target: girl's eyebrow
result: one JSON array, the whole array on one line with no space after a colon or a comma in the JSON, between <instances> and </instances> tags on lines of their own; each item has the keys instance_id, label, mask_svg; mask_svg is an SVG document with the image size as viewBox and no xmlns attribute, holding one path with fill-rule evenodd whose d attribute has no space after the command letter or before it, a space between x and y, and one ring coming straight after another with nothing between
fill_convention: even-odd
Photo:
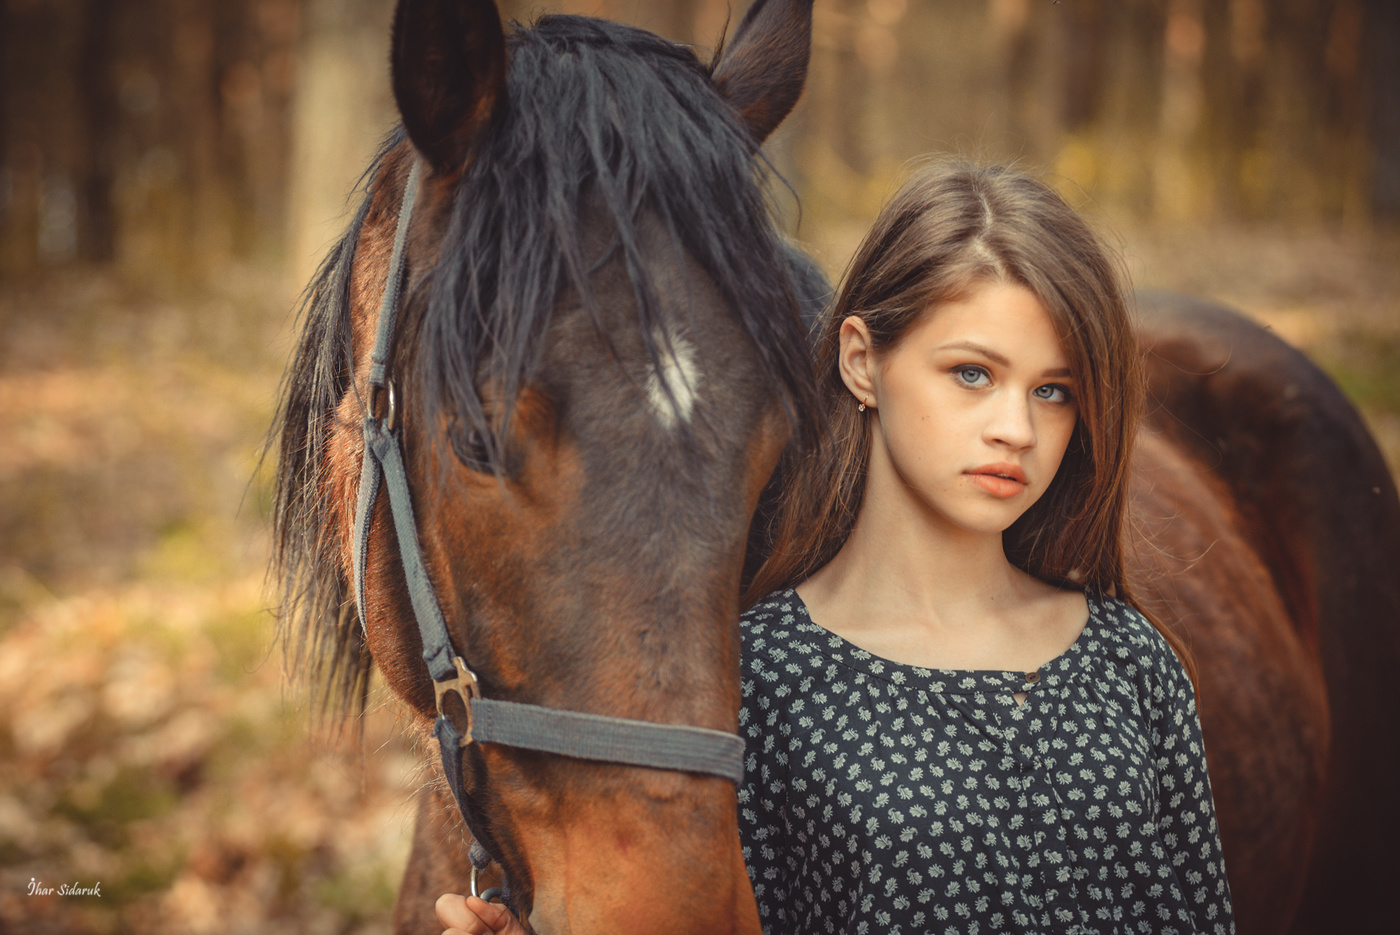
<instances>
[{"instance_id":1,"label":"girl's eyebrow","mask_svg":"<svg viewBox=\"0 0 1400 935\"><path fill-rule=\"evenodd\" d=\"M970 351L981 355L1003 367L1009 367L1011 362L1005 356L982 345L968 341L959 341L941 345L935 351L954 350ZM1056 368L1045 372L1042 376L1057 378L1070 378L1072 374L1069 368Z\"/></svg>"},{"instance_id":2,"label":"girl's eyebrow","mask_svg":"<svg viewBox=\"0 0 1400 935\"><path fill-rule=\"evenodd\" d=\"M950 350L961 350L974 352L983 356L1002 366L1010 366L1010 361L1005 356L982 345L969 341L958 341L942 345L935 349L939 351Z\"/></svg>"}]
</instances>

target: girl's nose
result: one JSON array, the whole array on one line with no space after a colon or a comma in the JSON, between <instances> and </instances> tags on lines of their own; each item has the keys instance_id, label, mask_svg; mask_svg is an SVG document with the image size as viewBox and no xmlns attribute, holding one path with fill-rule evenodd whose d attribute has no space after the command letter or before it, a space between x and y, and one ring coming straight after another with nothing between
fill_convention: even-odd
<instances>
[{"instance_id":1,"label":"girl's nose","mask_svg":"<svg viewBox=\"0 0 1400 935\"><path fill-rule=\"evenodd\" d=\"M1030 448L1035 444L1036 436L1032 416L1031 402L1026 394L1007 392L998 396L985 432L986 440L1018 450Z\"/></svg>"}]
</instances>

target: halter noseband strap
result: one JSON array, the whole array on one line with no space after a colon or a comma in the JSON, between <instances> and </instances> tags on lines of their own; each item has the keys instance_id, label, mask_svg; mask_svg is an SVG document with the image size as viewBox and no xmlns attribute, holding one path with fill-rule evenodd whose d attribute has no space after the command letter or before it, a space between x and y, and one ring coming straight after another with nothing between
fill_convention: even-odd
<instances>
[{"instance_id":1,"label":"halter noseband strap","mask_svg":"<svg viewBox=\"0 0 1400 935\"><path fill-rule=\"evenodd\" d=\"M737 784L742 780L744 742L736 734L705 728L640 721L482 698L474 675L454 647L425 566L418 538L396 420L398 404L388 377L387 363L403 282L407 233L420 183L421 162L415 161L401 206L371 362L362 464L352 546L355 600L363 627L367 618L365 567L374 505L382 482L386 489L411 603L420 633L424 659L435 685L438 712L434 730L439 742L446 777L465 819L468 815L468 800L462 785L462 749L473 742L494 743L583 759L720 776ZM444 702L451 693L459 697L467 713L464 731L445 713ZM387 393L387 411L382 418L378 413L379 396Z\"/></svg>"}]
</instances>

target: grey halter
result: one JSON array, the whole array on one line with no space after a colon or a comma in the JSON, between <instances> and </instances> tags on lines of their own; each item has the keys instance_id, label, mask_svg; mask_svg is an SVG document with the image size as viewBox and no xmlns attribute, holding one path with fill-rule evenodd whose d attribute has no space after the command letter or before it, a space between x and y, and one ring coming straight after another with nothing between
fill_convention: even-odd
<instances>
[{"instance_id":1,"label":"grey halter","mask_svg":"<svg viewBox=\"0 0 1400 935\"><path fill-rule=\"evenodd\" d=\"M435 685L437 716L433 732L438 737L445 775L465 820L479 841L462 784L462 750L473 742L492 743L588 760L720 776L738 784L742 778L744 742L736 734L705 728L640 721L482 698L476 677L454 647L427 572L418 539L396 420L399 404L388 376L387 360L403 284L406 236L419 187L422 163L415 161L403 198L371 361L362 462L352 547L355 599L363 626L366 620L365 566L374 505L382 482L386 489L409 594L424 649L423 656ZM444 701L451 693L458 696L466 712L464 729L445 713ZM385 416L378 416L380 395L388 396Z\"/></svg>"}]
</instances>

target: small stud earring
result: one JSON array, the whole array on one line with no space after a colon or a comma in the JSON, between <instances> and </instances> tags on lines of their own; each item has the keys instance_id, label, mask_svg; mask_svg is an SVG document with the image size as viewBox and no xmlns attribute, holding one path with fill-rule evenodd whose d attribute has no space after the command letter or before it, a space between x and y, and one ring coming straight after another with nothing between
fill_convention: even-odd
<instances>
[{"instance_id":1,"label":"small stud earring","mask_svg":"<svg viewBox=\"0 0 1400 935\"><path fill-rule=\"evenodd\" d=\"M860 413L865 412L867 407L865 401L860 401L857 408Z\"/></svg>"}]
</instances>

